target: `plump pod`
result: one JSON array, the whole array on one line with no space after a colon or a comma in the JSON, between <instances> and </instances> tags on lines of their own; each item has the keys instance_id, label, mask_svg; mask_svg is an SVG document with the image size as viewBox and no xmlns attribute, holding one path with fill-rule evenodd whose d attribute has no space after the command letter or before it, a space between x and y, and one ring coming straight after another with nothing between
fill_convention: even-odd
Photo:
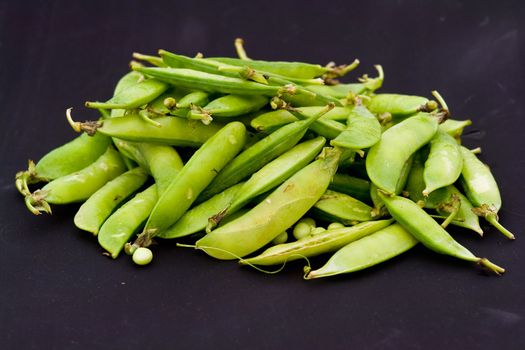
<instances>
[{"instance_id":1,"label":"plump pod","mask_svg":"<svg viewBox=\"0 0 525 350\"><path fill-rule=\"evenodd\" d=\"M314 206L312 212L326 220L337 221L344 223L346 225L352 225L360 222L372 220L372 208L356 199L346 194L335 192L336 191L327 190L320 199Z\"/></svg>"},{"instance_id":2,"label":"plump pod","mask_svg":"<svg viewBox=\"0 0 525 350\"><path fill-rule=\"evenodd\" d=\"M229 94L231 95L226 95L213 100L201 109L195 109L189 112L189 119L200 119L199 115L205 114L214 117L236 117L240 115L256 111L260 109L269 102L269 98L262 96L249 96L235 95Z\"/></svg>"},{"instance_id":3,"label":"plump pod","mask_svg":"<svg viewBox=\"0 0 525 350\"><path fill-rule=\"evenodd\" d=\"M319 234L305 237L297 241L284 244L280 244L267 249L259 255L251 258L238 260L240 265L273 265L280 264L291 261L335 251L351 242L355 241L384 228L391 224L393 220L381 220L357 224L356 226L330 229L326 230Z\"/></svg>"},{"instance_id":4,"label":"plump pod","mask_svg":"<svg viewBox=\"0 0 525 350\"><path fill-rule=\"evenodd\" d=\"M464 161L461 175L461 181L466 194L470 201L476 208L478 215L484 216L486 220L499 230L503 234L510 239L515 239L514 235L499 223L497 214L501 206L501 198L497 184L488 166L479 160L476 155L461 145L461 152Z\"/></svg>"},{"instance_id":5,"label":"plump pod","mask_svg":"<svg viewBox=\"0 0 525 350\"><path fill-rule=\"evenodd\" d=\"M447 133L451 136L455 138L459 138L463 132L463 129L468 126L472 124L472 120L459 120L447 119L447 120L440 124L439 126L439 130Z\"/></svg>"},{"instance_id":6,"label":"plump pod","mask_svg":"<svg viewBox=\"0 0 525 350\"><path fill-rule=\"evenodd\" d=\"M138 167L122 174L107 183L94 193L79 209L74 218L74 223L78 228L92 233L97 235L100 228L104 222L111 214L117 206L131 195L143 185L147 179L148 175L146 171Z\"/></svg>"},{"instance_id":7,"label":"plump pod","mask_svg":"<svg viewBox=\"0 0 525 350\"><path fill-rule=\"evenodd\" d=\"M361 150L371 147L379 141L381 137L381 125L375 116L363 105L357 105L352 108L347 120L347 124L346 129L330 142L331 145L355 150Z\"/></svg>"},{"instance_id":8,"label":"plump pod","mask_svg":"<svg viewBox=\"0 0 525 350\"><path fill-rule=\"evenodd\" d=\"M331 276L358 271L381 263L401 254L410 249L419 242L399 224L393 224L356 241L353 241L336 252L328 261L324 266L316 270L311 270L305 267L305 280Z\"/></svg>"},{"instance_id":9,"label":"plump pod","mask_svg":"<svg viewBox=\"0 0 525 350\"><path fill-rule=\"evenodd\" d=\"M430 107L435 107L430 109L426 107L430 101L424 97L411 95L393 94L388 94L384 93L374 95L367 104L368 109L375 114L379 114L387 112L392 114L394 116L406 117L423 110L424 111L430 111L437 108L437 104L432 103Z\"/></svg>"},{"instance_id":10,"label":"plump pod","mask_svg":"<svg viewBox=\"0 0 525 350\"><path fill-rule=\"evenodd\" d=\"M467 249L452 238L449 233L422 209L415 203L409 199L397 196L390 196L379 193L392 217L420 242L428 248L438 253L452 256L464 260L478 263L484 266L498 274L503 273L504 269L492 263L484 258L478 258Z\"/></svg>"},{"instance_id":11,"label":"plump pod","mask_svg":"<svg viewBox=\"0 0 525 350\"><path fill-rule=\"evenodd\" d=\"M196 248L204 251L209 255L218 259L228 260L246 256L267 244L298 220L315 204L325 191L337 167L340 151L333 149L325 149L320 158L302 169L282 184L260 203L244 215L218 228L196 242Z\"/></svg>"},{"instance_id":12,"label":"plump pod","mask_svg":"<svg viewBox=\"0 0 525 350\"><path fill-rule=\"evenodd\" d=\"M420 113L401 122L395 125L383 133L380 141L371 148L366 159L366 166L367 172L371 180L377 187L390 193L396 193L403 170L407 161L417 150L430 141L437 131L438 125L438 121L436 117L425 113Z\"/></svg>"}]
</instances>

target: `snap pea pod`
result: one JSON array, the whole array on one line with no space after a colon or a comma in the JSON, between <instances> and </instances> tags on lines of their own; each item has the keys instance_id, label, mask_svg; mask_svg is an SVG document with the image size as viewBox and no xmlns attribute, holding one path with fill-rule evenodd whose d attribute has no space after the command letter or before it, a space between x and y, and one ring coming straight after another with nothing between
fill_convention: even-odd
<instances>
[{"instance_id":1,"label":"snap pea pod","mask_svg":"<svg viewBox=\"0 0 525 350\"><path fill-rule=\"evenodd\" d=\"M196 147L200 146L221 129L223 125L219 123L214 123L210 125L204 125L199 122L170 117L159 117L154 120L162 127L157 127L145 121L135 114L132 114L121 117L108 119L101 122L86 122L82 123L78 122L70 121L73 128L76 132L84 131L89 134L98 132L105 135L131 141L160 143L175 146L183 146Z\"/></svg>"},{"instance_id":2,"label":"snap pea pod","mask_svg":"<svg viewBox=\"0 0 525 350\"><path fill-rule=\"evenodd\" d=\"M190 119L210 119L213 117L237 117L240 115L256 111L265 106L269 101L268 97L260 96L250 96L229 94L213 100L205 106L201 108L194 108L190 110L188 117Z\"/></svg>"},{"instance_id":3,"label":"snap pea pod","mask_svg":"<svg viewBox=\"0 0 525 350\"><path fill-rule=\"evenodd\" d=\"M448 119L439 125L439 129L444 132L445 132L455 138L459 138L463 132L463 129L468 126L472 124L472 120L458 120Z\"/></svg>"},{"instance_id":4,"label":"snap pea pod","mask_svg":"<svg viewBox=\"0 0 525 350\"><path fill-rule=\"evenodd\" d=\"M425 163L423 177L426 186L422 193L427 196L435 190L453 184L460 177L463 165L463 159L458 145L455 139L445 132L439 130L430 142L430 152Z\"/></svg>"},{"instance_id":5,"label":"snap pea pod","mask_svg":"<svg viewBox=\"0 0 525 350\"><path fill-rule=\"evenodd\" d=\"M147 55L135 52L132 54L133 58L146 62L154 66L161 67L166 67L167 65L163 61L161 57L157 56Z\"/></svg>"},{"instance_id":6,"label":"snap pea pod","mask_svg":"<svg viewBox=\"0 0 525 350\"><path fill-rule=\"evenodd\" d=\"M368 109L375 114L379 114L387 112L392 114L393 116L402 117L407 117L420 111L429 112L435 110L438 106L436 102L420 96L396 94L388 94L385 93L381 94L377 94L371 97L367 104Z\"/></svg>"},{"instance_id":7,"label":"snap pea pod","mask_svg":"<svg viewBox=\"0 0 525 350\"><path fill-rule=\"evenodd\" d=\"M383 133L379 142L370 149L366 161L366 167L368 175L373 183L379 188L391 193L396 193L404 166L407 161L412 155L416 151L431 140L438 128L438 120L435 116L424 113L420 113L417 115L409 118L395 125Z\"/></svg>"},{"instance_id":8,"label":"snap pea pod","mask_svg":"<svg viewBox=\"0 0 525 350\"><path fill-rule=\"evenodd\" d=\"M497 274L504 273L504 269L492 263L488 259L477 257L466 248L452 238L447 231L414 202L409 199L397 196L391 196L385 195L380 192L379 194L393 218L400 224L419 241L428 248L438 253L452 256L460 259L477 263L484 266Z\"/></svg>"},{"instance_id":9,"label":"snap pea pod","mask_svg":"<svg viewBox=\"0 0 525 350\"><path fill-rule=\"evenodd\" d=\"M83 201L87 199L106 183L126 171L125 165L119 153L110 145L104 154L101 155L96 161L84 168L76 172L56 179L50 182L40 189L25 197L25 201L26 205L31 212L38 215L42 212L52 213L49 204L65 204Z\"/></svg>"},{"instance_id":10,"label":"snap pea pod","mask_svg":"<svg viewBox=\"0 0 525 350\"><path fill-rule=\"evenodd\" d=\"M348 84L326 85L306 85L305 87L309 90L315 93L335 97L333 98L341 99L346 98L349 94L353 94L357 95L361 94L367 90L365 85L362 83L350 83Z\"/></svg>"},{"instance_id":11,"label":"snap pea pod","mask_svg":"<svg viewBox=\"0 0 525 350\"><path fill-rule=\"evenodd\" d=\"M22 195L27 195L31 193L27 185L43 181L47 182L72 173L82 169L92 163L102 155L107 149L111 141L111 139L103 135L96 135L93 137L84 134L77 137L71 141L49 152L36 163L30 160L28 162L28 170L16 173L16 187Z\"/></svg>"},{"instance_id":12,"label":"snap pea pod","mask_svg":"<svg viewBox=\"0 0 525 350\"><path fill-rule=\"evenodd\" d=\"M352 108L347 120L347 124L346 129L330 142L331 145L355 150L360 150L368 148L376 144L381 139L381 125L375 116L364 106L359 103Z\"/></svg>"},{"instance_id":13,"label":"snap pea pod","mask_svg":"<svg viewBox=\"0 0 525 350\"><path fill-rule=\"evenodd\" d=\"M134 243L135 246L150 246L152 238L172 225L183 215L199 195L220 171L242 148L246 139L246 128L242 123L232 122L225 126L196 151L169 185L165 192L161 195L146 224L143 232Z\"/></svg>"},{"instance_id":14,"label":"snap pea pod","mask_svg":"<svg viewBox=\"0 0 525 350\"><path fill-rule=\"evenodd\" d=\"M419 242L399 224L393 224L358 240L352 242L337 251L328 261L324 266L316 270L312 270L308 267L305 267L305 280L313 279L331 276L358 271L379 264L405 252L416 245Z\"/></svg>"},{"instance_id":15,"label":"snap pea pod","mask_svg":"<svg viewBox=\"0 0 525 350\"><path fill-rule=\"evenodd\" d=\"M238 264L245 265L271 265L282 264L286 262L311 257L330 252L336 251L348 244L362 238L386 227L392 223L392 220L380 220L361 223L351 227L345 227L326 230L316 235L305 237L297 241L284 244L280 244L270 247L260 254L254 257L246 259L240 259Z\"/></svg>"},{"instance_id":16,"label":"snap pea pod","mask_svg":"<svg viewBox=\"0 0 525 350\"><path fill-rule=\"evenodd\" d=\"M177 102L176 107L180 109L189 109L192 105L199 106L204 106L209 102L210 94L204 91L194 91L189 93L184 96Z\"/></svg>"},{"instance_id":17,"label":"snap pea pod","mask_svg":"<svg viewBox=\"0 0 525 350\"><path fill-rule=\"evenodd\" d=\"M325 148L321 155L317 160L300 170L281 185L260 203L244 215L218 228L197 241L195 247L204 251L209 255L218 259L228 260L246 256L267 244L298 220L313 206L326 190L334 173L336 172L341 150Z\"/></svg>"},{"instance_id":18,"label":"snap pea pod","mask_svg":"<svg viewBox=\"0 0 525 350\"><path fill-rule=\"evenodd\" d=\"M360 200L361 201L368 203L371 201L370 194L370 182L366 180L348 175L341 173L336 173L334 176L332 181L329 186L329 189L338 192L347 194Z\"/></svg>"},{"instance_id":19,"label":"snap pea pod","mask_svg":"<svg viewBox=\"0 0 525 350\"><path fill-rule=\"evenodd\" d=\"M159 116L168 115L177 112L177 102L180 102L180 99L187 95L189 93L183 89L171 88L161 95L152 101L147 105L146 109ZM186 109L186 113L190 109ZM182 113L178 113L183 117Z\"/></svg>"},{"instance_id":20,"label":"snap pea pod","mask_svg":"<svg viewBox=\"0 0 525 350\"><path fill-rule=\"evenodd\" d=\"M284 126L273 133L267 136L244 151L229 163L224 168L203 192L197 202L201 202L208 199L212 196L240 181L252 174L261 168L266 164L291 148L303 137L308 127L317 120L325 113L335 106L328 105L313 117L303 121L298 121Z\"/></svg>"},{"instance_id":21,"label":"snap pea pod","mask_svg":"<svg viewBox=\"0 0 525 350\"><path fill-rule=\"evenodd\" d=\"M146 79L128 87L115 95L106 102L91 102L89 101L85 103L86 107L98 109L131 109L140 107L152 101L166 91L169 86L165 83L156 79Z\"/></svg>"},{"instance_id":22,"label":"snap pea pod","mask_svg":"<svg viewBox=\"0 0 525 350\"><path fill-rule=\"evenodd\" d=\"M119 204L130 196L144 184L148 177L147 172L141 168L137 167L118 176L104 185L89 197L80 207L74 218L74 223L76 227L82 230L90 232L97 236L100 227L111 214Z\"/></svg>"},{"instance_id":23,"label":"snap pea pod","mask_svg":"<svg viewBox=\"0 0 525 350\"><path fill-rule=\"evenodd\" d=\"M292 175L312 161L320 152L326 141L322 136L317 138L298 144L272 161L268 163L248 179L243 186L237 193L234 199L209 219L210 223L207 228L207 231L214 227L226 217L234 213L245 205L255 197L268 191L279 185Z\"/></svg>"},{"instance_id":24,"label":"snap pea pod","mask_svg":"<svg viewBox=\"0 0 525 350\"><path fill-rule=\"evenodd\" d=\"M204 202L190 209L173 225L166 230L159 233L158 237L169 239L187 236L205 229L208 224L208 219L230 204L237 194L245 182L241 182L221 192Z\"/></svg>"},{"instance_id":25,"label":"snap pea pod","mask_svg":"<svg viewBox=\"0 0 525 350\"><path fill-rule=\"evenodd\" d=\"M515 239L514 235L500 224L498 220L498 212L501 207L501 198L498 186L488 166L479 160L476 155L466 148L461 146L461 153L464 159L461 180L464 190L471 203L475 206L476 214L484 217L489 223L495 227L509 239Z\"/></svg>"},{"instance_id":26,"label":"snap pea pod","mask_svg":"<svg viewBox=\"0 0 525 350\"><path fill-rule=\"evenodd\" d=\"M98 234L98 241L101 246L110 253L112 258L117 258L120 252L133 235L147 219L151 212L158 198L156 189L156 185L152 185L145 190L139 193L116 210L103 224Z\"/></svg>"},{"instance_id":27,"label":"snap pea pod","mask_svg":"<svg viewBox=\"0 0 525 350\"><path fill-rule=\"evenodd\" d=\"M312 208L312 213L313 213L328 221L335 221L340 222L346 225L354 225L357 223L372 220L372 208L356 199L346 194L335 192L336 191L327 190L319 200Z\"/></svg>"}]
</instances>

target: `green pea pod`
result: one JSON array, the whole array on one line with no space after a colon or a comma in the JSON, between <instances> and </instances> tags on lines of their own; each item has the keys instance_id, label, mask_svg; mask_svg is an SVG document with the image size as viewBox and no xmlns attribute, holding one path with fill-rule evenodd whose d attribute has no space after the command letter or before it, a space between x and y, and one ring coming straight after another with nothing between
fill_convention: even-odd
<instances>
[{"instance_id":1,"label":"green pea pod","mask_svg":"<svg viewBox=\"0 0 525 350\"><path fill-rule=\"evenodd\" d=\"M359 222L369 221L372 220L372 208L356 199L346 194L336 192L329 190L327 190L315 205L312 210L313 213L328 221L335 221L340 222L346 225L353 225Z\"/></svg>"},{"instance_id":2,"label":"green pea pod","mask_svg":"<svg viewBox=\"0 0 525 350\"><path fill-rule=\"evenodd\" d=\"M416 245L419 242L399 224L393 224L356 241L350 243L339 250L332 256L324 266L316 270L310 270L310 267L305 268L305 280L313 279L331 276L358 271L379 264L405 252Z\"/></svg>"},{"instance_id":3,"label":"green pea pod","mask_svg":"<svg viewBox=\"0 0 525 350\"><path fill-rule=\"evenodd\" d=\"M98 109L133 109L148 104L167 90L169 86L165 83L155 79L146 79L130 86L118 93L106 102L86 102L86 107Z\"/></svg>"},{"instance_id":4,"label":"green pea pod","mask_svg":"<svg viewBox=\"0 0 525 350\"><path fill-rule=\"evenodd\" d=\"M444 228L440 226L437 222L415 203L409 199L397 196L390 196L379 193L392 217L420 242L428 248L438 253L452 256L464 260L478 263L493 271L498 274L503 273L504 269L492 263L487 258L480 258L471 253L469 250L453 239Z\"/></svg>"},{"instance_id":5,"label":"green pea pod","mask_svg":"<svg viewBox=\"0 0 525 350\"><path fill-rule=\"evenodd\" d=\"M214 215L210 220L210 224L207 229L216 226L224 218L234 213L245 205L255 197L272 189L279 185L295 173L313 160L319 153L327 140L321 137L316 138L297 145L274 160L270 162L251 176L237 193L234 199Z\"/></svg>"},{"instance_id":6,"label":"green pea pod","mask_svg":"<svg viewBox=\"0 0 525 350\"><path fill-rule=\"evenodd\" d=\"M336 173L333 178L332 182L330 183L329 188L331 190L349 195L356 198L361 201L368 203L371 202L370 193L370 182L366 180L340 173Z\"/></svg>"},{"instance_id":7,"label":"green pea pod","mask_svg":"<svg viewBox=\"0 0 525 350\"><path fill-rule=\"evenodd\" d=\"M97 235L100 228L104 222L111 214L120 203L126 199L136 191L144 184L148 177L147 172L141 168L137 167L122 174L108 182L89 197L80 207L74 218L74 225L80 229L87 231Z\"/></svg>"},{"instance_id":8,"label":"green pea pod","mask_svg":"<svg viewBox=\"0 0 525 350\"><path fill-rule=\"evenodd\" d=\"M334 97L340 99L346 98L350 94L359 95L363 93L367 90L365 85L362 83L350 83L348 84L326 85L310 85L304 86L309 90L315 93Z\"/></svg>"},{"instance_id":9,"label":"green pea pod","mask_svg":"<svg viewBox=\"0 0 525 350\"><path fill-rule=\"evenodd\" d=\"M439 129L443 132L445 132L451 136L455 138L459 138L462 134L464 128L472 124L472 120L458 120L448 119L439 125Z\"/></svg>"},{"instance_id":10,"label":"green pea pod","mask_svg":"<svg viewBox=\"0 0 525 350\"><path fill-rule=\"evenodd\" d=\"M430 152L427 160L425 163L423 178L426 186L422 192L426 197L435 190L453 184L458 179L461 174L463 163L463 159L458 145L454 138L445 132L438 131L430 142Z\"/></svg>"},{"instance_id":11,"label":"green pea pod","mask_svg":"<svg viewBox=\"0 0 525 350\"><path fill-rule=\"evenodd\" d=\"M159 237L167 239L177 238L187 236L205 229L208 224L208 219L227 206L232 202L242 186L245 182L241 182L221 192L204 202L190 209L173 225L166 230L159 233Z\"/></svg>"},{"instance_id":12,"label":"green pea pod","mask_svg":"<svg viewBox=\"0 0 525 350\"><path fill-rule=\"evenodd\" d=\"M269 98L262 96L252 96L234 95L230 94L218 98L212 101L202 108L195 108L190 111L188 117L191 119L202 119L208 116L208 118L212 117L236 117L240 115L245 114L259 110L269 102Z\"/></svg>"},{"instance_id":13,"label":"green pea pod","mask_svg":"<svg viewBox=\"0 0 525 350\"><path fill-rule=\"evenodd\" d=\"M337 167L341 150L326 148L318 159L299 171L281 185L260 203L243 216L218 228L197 241L195 247L204 251L209 255L218 259L228 260L246 256L267 244L297 221L313 206L326 190Z\"/></svg>"},{"instance_id":14,"label":"green pea pod","mask_svg":"<svg viewBox=\"0 0 525 350\"><path fill-rule=\"evenodd\" d=\"M464 159L461 180L464 189L467 196L471 202L476 207L476 214L484 217L489 223L495 227L509 239L515 239L514 235L499 223L497 214L501 206L501 198L497 184L488 166L479 160L476 155L461 145L461 153Z\"/></svg>"},{"instance_id":15,"label":"green pea pod","mask_svg":"<svg viewBox=\"0 0 525 350\"><path fill-rule=\"evenodd\" d=\"M187 91L180 89L172 88L155 99L147 105L147 109L155 114L160 115L169 115L178 111L177 106L177 102L180 102L181 98L187 95ZM186 113L190 109L186 109Z\"/></svg>"},{"instance_id":16,"label":"green pea pod","mask_svg":"<svg viewBox=\"0 0 525 350\"><path fill-rule=\"evenodd\" d=\"M401 122L395 125L383 133L380 141L371 148L366 159L366 167L368 175L373 183L379 188L390 193L396 193L396 190L399 186L403 169L408 159L420 148L430 141L437 131L438 125L438 119L434 116L424 113L420 113Z\"/></svg>"},{"instance_id":17,"label":"green pea pod","mask_svg":"<svg viewBox=\"0 0 525 350\"><path fill-rule=\"evenodd\" d=\"M106 151L111 141L107 136L101 135L89 136L84 134L77 137L71 141L49 152L35 165L33 161L29 160L28 165L28 170L16 173L16 187L23 196L30 194L28 185L42 181L50 181L82 169L92 163Z\"/></svg>"},{"instance_id":18,"label":"green pea pod","mask_svg":"<svg viewBox=\"0 0 525 350\"><path fill-rule=\"evenodd\" d=\"M285 262L311 257L330 252L336 251L348 244L362 238L386 227L392 223L392 220L381 220L361 223L351 227L346 227L326 230L321 233L312 236L308 236L296 241L284 244L278 244L267 249L259 255L251 258L238 260L240 265L273 265L287 263Z\"/></svg>"},{"instance_id":19,"label":"green pea pod","mask_svg":"<svg viewBox=\"0 0 525 350\"><path fill-rule=\"evenodd\" d=\"M182 109L189 109L192 105L199 106L205 106L209 101L209 93L208 93L204 91L194 91L187 94L180 99L177 103L177 108Z\"/></svg>"},{"instance_id":20,"label":"green pea pod","mask_svg":"<svg viewBox=\"0 0 525 350\"><path fill-rule=\"evenodd\" d=\"M315 116L303 121L298 121L284 126L247 149L239 155L222 170L201 195L197 202L201 202L208 199L212 196L240 181L252 174L261 168L266 164L291 148L302 138L310 125L321 117L325 113L331 109L334 105L328 105Z\"/></svg>"},{"instance_id":21,"label":"green pea pod","mask_svg":"<svg viewBox=\"0 0 525 350\"><path fill-rule=\"evenodd\" d=\"M105 184L122 173L126 170L125 165L120 155L111 145L96 161L84 168L76 172L56 179L50 182L41 189L34 192L25 198L26 205L30 211L37 215L41 212L52 213L49 204L65 204L84 201Z\"/></svg>"},{"instance_id":22,"label":"green pea pod","mask_svg":"<svg viewBox=\"0 0 525 350\"><path fill-rule=\"evenodd\" d=\"M242 123L232 122L225 126L196 151L160 197L147 222L144 230L135 243L139 246L150 246L152 238L172 225L183 215L199 195L227 163L231 161L242 148L246 139L246 128Z\"/></svg>"},{"instance_id":23,"label":"green pea pod","mask_svg":"<svg viewBox=\"0 0 525 350\"><path fill-rule=\"evenodd\" d=\"M258 132L269 134L273 132L283 126L291 123L298 120L289 111L282 109L278 109L276 110L267 112L259 115L250 121L250 126Z\"/></svg>"},{"instance_id":24,"label":"green pea pod","mask_svg":"<svg viewBox=\"0 0 525 350\"><path fill-rule=\"evenodd\" d=\"M381 125L375 116L364 106L360 105L357 105L352 108L349 116L348 117L346 129L330 142L331 145L355 150L360 150L371 147L379 141L381 137Z\"/></svg>"},{"instance_id":25,"label":"green pea pod","mask_svg":"<svg viewBox=\"0 0 525 350\"><path fill-rule=\"evenodd\" d=\"M429 112L437 108L435 101L431 101L424 97L411 95L393 94L384 94L377 94L371 97L367 104L368 109L375 114L390 113L394 116L402 117L406 117L421 111Z\"/></svg>"},{"instance_id":26,"label":"green pea pod","mask_svg":"<svg viewBox=\"0 0 525 350\"><path fill-rule=\"evenodd\" d=\"M98 241L101 246L110 253L111 257L115 259L132 236L146 220L150 214L158 198L157 196L156 185L152 185L145 190L139 193L120 207L104 222L98 234Z\"/></svg>"}]
</instances>

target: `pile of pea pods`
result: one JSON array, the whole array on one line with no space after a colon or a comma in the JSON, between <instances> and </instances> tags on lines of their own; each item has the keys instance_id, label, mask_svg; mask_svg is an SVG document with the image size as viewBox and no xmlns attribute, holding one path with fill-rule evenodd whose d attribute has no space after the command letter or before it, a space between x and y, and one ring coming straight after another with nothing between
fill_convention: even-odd
<instances>
[{"instance_id":1,"label":"pile of pea pods","mask_svg":"<svg viewBox=\"0 0 525 350\"><path fill-rule=\"evenodd\" d=\"M86 102L86 107L100 111L100 119L82 122L74 121L71 109L66 112L67 122L81 135L48 153L36 164L30 160L28 169L16 174L16 186L33 214L52 213L51 205L82 203L74 218L75 226L94 235L108 256L116 259L123 250L138 266L152 262L151 244L170 239L185 239L177 246L194 248L220 260L234 260L262 271L271 265L280 266L291 260L306 259L304 279L313 279L358 271L390 259L421 243L432 251L475 263L497 274L504 273L503 268L473 253L454 239L445 229L451 224L482 235L479 217L483 218L511 240L515 236L497 221L501 200L497 184L489 169L478 157L479 150L471 150L461 145L461 133L472 121L452 119L446 103L439 93L432 91L433 99L419 96L376 92L382 85L384 76L381 66L376 66L378 77L362 76L353 83L341 83L340 79L358 66L358 59L347 65L320 65L301 62L277 62L249 59L239 38L234 42L239 58L194 56L189 57L162 50L155 56L134 53L129 72L117 82L113 96L104 102ZM323 254L327 263L314 269L307 258Z\"/></svg>"}]
</instances>

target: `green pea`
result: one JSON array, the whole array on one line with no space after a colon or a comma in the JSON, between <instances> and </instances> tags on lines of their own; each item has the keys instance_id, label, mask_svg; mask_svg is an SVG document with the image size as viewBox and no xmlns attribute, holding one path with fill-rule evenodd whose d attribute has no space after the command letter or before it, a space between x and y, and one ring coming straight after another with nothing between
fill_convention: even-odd
<instances>
[{"instance_id":1,"label":"green pea","mask_svg":"<svg viewBox=\"0 0 525 350\"><path fill-rule=\"evenodd\" d=\"M277 236L277 237L272 240L272 244L276 245L286 243L286 242L288 239L288 233L285 231L282 232L282 233Z\"/></svg>"},{"instance_id":2,"label":"green pea","mask_svg":"<svg viewBox=\"0 0 525 350\"><path fill-rule=\"evenodd\" d=\"M299 240L304 238L310 235L311 231L316 227L306 224L308 223L303 222L299 222L294 226L293 231L293 235L296 240Z\"/></svg>"},{"instance_id":3,"label":"green pea","mask_svg":"<svg viewBox=\"0 0 525 350\"><path fill-rule=\"evenodd\" d=\"M310 268L305 268L305 280L331 276L358 271L375 265L388 260L410 249L419 242L399 224L393 224L358 240L352 242L342 248L335 253L324 266L316 270L310 270Z\"/></svg>"},{"instance_id":4,"label":"green pea","mask_svg":"<svg viewBox=\"0 0 525 350\"><path fill-rule=\"evenodd\" d=\"M332 220L336 220L345 224L354 224L357 222L367 221L372 220L371 212L373 208L348 195L329 190L328 190L313 207L313 212L325 219Z\"/></svg>"},{"instance_id":5,"label":"green pea","mask_svg":"<svg viewBox=\"0 0 525 350\"><path fill-rule=\"evenodd\" d=\"M310 235L317 235L322 233L326 231L326 229L322 227L315 227L315 228L311 230Z\"/></svg>"},{"instance_id":6,"label":"green pea","mask_svg":"<svg viewBox=\"0 0 525 350\"><path fill-rule=\"evenodd\" d=\"M153 256L152 252L150 249L143 247L138 247L134 252L132 256L133 262L138 265L141 266L147 265L152 262Z\"/></svg>"},{"instance_id":7,"label":"green pea","mask_svg":"<svg viewBox=\"0 0 525 350\"><path fill-rule=\"evenodd\" d=\"M329 230L343 228L345 227L345 225L339 222L334 222L330 223L327 227L327 230Z\"/></svg>"},{"instance_id":8,"label":"green pea","mask_svg":"<svg viewBox=\"0 0 525 350\"><path fill-rule=\"evenodd\" d=\"M304 223L313 228L317 227L316 226L316 223L314 219L310 217L303 217L297 222L300 223Z\"/></svg>"}]
</instances>

